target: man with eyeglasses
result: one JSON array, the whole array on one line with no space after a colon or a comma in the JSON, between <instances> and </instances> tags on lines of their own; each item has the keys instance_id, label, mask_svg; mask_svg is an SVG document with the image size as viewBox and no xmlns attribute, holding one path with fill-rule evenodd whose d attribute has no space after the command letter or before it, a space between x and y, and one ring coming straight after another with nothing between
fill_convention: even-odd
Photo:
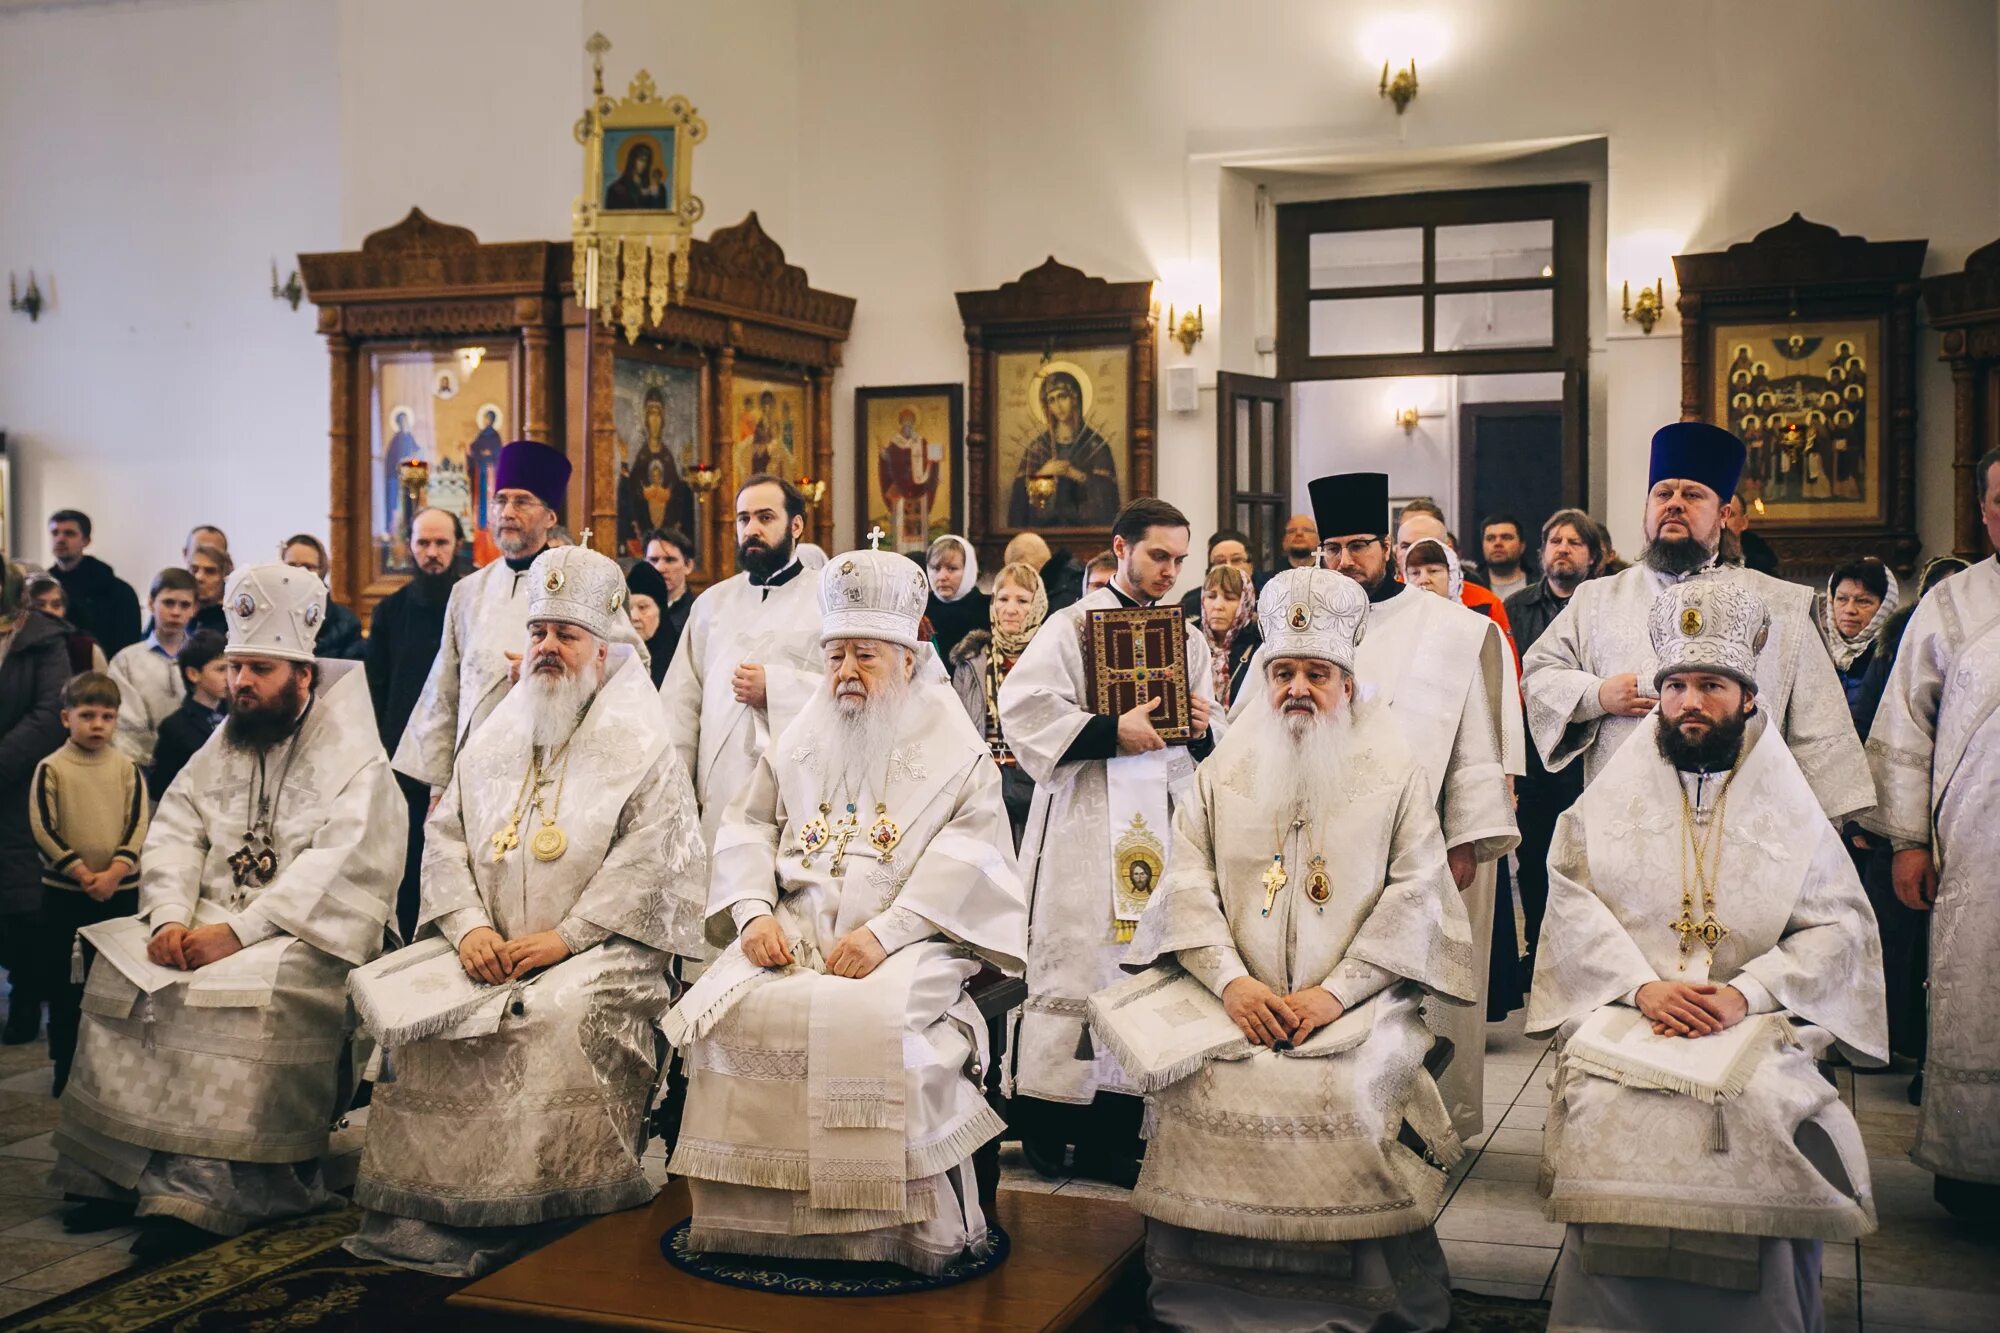
<instances>
[{"instance_id":1,"label":"man with eyeglasses","mask_svg":"<svg viewBox=\"0 0 2000 1333\"><path fill-rule=\"evenodd\" d=\"M1507 779L1526 766L1513 655L1496 622L1453 601L1399 581L1392 572L1392 526L1386 473L1352 473L1319 478L1309 484L1324 564L1358 582L1370 601L1366 632L1355 652L1356 701L1365 709L1386 709L1424 774L1443 829L1447 865L1471 921L1471 938L1463 942L1475 986L1471 1006L1425 1001L1432 1031L1452 1042L1451 1061L1437 1081L1457 1132L1463 1139L1482 1132L1485 996L1495 902L1496 862L1520 841ZM1253 679L1263 662L1252 661Z\"/></svg>"},{"instance_id":2,"label":"man with eyeglasses","mask_svg":"<svg viewBox=\"0 0 2000 1333\"><path fill-rule=\"evenodd\" d=\"M1249 538L1238 529L1224 528L1216 531L1208 539L1204 574L1220 565L1229 565L1238 569L1253 588L1260 589L1268 576L1257 569L1249 548ZM1198 585L1183 596L1181 603L1189 624L1200 624L1203 587Z\"/></svg>"},{"instance_id":3,"label":"man with eyeglasses","mask_svg":"<svg viewBox=\"0 0 2000 1333\"><path fill-rule=\"evenodd\" d=\"M571 463L560 451L539 442L520 440L503 447L496 465L491 528L502 556L451 587L439 651L395 753L394 770L431 787L434 799L450 780L457 757L474 728L503 700L512 684L526 635L529 567L548 545L571 474Z\"/></svg>"}]
</instances>

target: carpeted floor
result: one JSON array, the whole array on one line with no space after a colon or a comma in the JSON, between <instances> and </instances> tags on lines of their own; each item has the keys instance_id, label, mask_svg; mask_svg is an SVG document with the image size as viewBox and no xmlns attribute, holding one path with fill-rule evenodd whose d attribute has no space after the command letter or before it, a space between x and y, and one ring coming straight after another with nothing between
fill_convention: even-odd
<instances>
[{"instance_id":1,"label":"carpeted floor","mask_svg":"<svg viewBox=\"0 0 2000 1333\"><path fill-rule=\"evenodd\" d=\"M431 1333L440 1326L441 1301L464 1283L356 1259L339 1246L357 1225L359 1213L352 1208L278 1224L145 1271L117 1273L0 1323L5 1333L282 1333Z\"/></svg>"},{"instance_id":2,"label":"carpeted floor","mask_svg":"<svg viewBox=\"0 0 2000 1333\"><path fill-rule=\"evenodd\" d=\"M413 1273L351 1256L339 1244L355 1227L359 1214L351 1208L273 1226L143 1272L115 1274L0 1323L0 1333L434 1333L439 1327L470 1328L463 1315L443 1312L442 1301L465 1283ZM1539 1333L1546 1328L1547 1308L1542 1302L1455 1291L1451 1333Z\"/></svg>"}]
</instances>

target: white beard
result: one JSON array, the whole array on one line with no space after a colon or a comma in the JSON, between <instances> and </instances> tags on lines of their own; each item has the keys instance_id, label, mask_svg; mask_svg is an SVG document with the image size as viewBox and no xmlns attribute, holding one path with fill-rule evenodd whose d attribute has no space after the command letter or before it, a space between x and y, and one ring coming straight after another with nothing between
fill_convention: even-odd
<instances>
[{"instance_id":1,"label":"white beard","mask_svg":"<svg viewBox=\"0 0 2000 1333\"><path fill-rule=\"evenodd\" d=\"M1255 751L1257 794L1280 814L1282 823L1301 818L1323 832L1330 829L1340 806L1344 804L1352 744L1353 719L1351 698L1333 714L1313 713L1300 725L1295 718L1266 706L1251 726Z\"/></svg>"},{"instance_id":2,"label":"white beard","mask_svg":"<svg viewBox=\"0 0 2000 1333\"><path fill-rule=\"evenodd\" d=\"M532 741L547 755L567 741L576 729L602 683L602 667L594 659L581 666L575 674L552 675L530 670L524 681L530 692Z\"/></svg>"},{"instance_id":3,"label":"white beard","mask_svg":"<svg viewBox=\"0 0 2000 1333\"><path fill-rule=\"evenodd\" d=\"M836 804L836 799L860 802L864 794L879 801L891 758L899 740L904 709L911 692L911 681L893 670L887 682L877 687L851 713L832 695L829 683L816 692L802 712L804 733L812 737L818 755L823 800Z\"/></svg>"}]
</instances>

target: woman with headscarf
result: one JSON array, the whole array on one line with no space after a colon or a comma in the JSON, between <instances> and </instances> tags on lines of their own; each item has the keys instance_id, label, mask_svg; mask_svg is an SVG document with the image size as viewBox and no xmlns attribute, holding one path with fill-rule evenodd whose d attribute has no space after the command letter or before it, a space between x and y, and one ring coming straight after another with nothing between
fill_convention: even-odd
<instances>
[{"instance_id":1,"label":"woman with headscarf","mask_svg":"<svg viewBox=\"0 0 2000 1333\"><path fill-rule=\"evenodd\" d=\"M13 990L3 1038L8 1046L32 1042L41 1030L41 1001L62 978L47 975L42 918L42 861L30 824L30 783L38 762L62 747L68 736L62 720L62 689L73 673L67 623L39 611L26 593L26 573L13 563L0 563L0 967L6 968Z\"/></svg>"},{"instance_id":2,"label":"woman with headscarf","mask_svg":"<svg viewBox=\"0 0 2000 1333\"><path fill-rule=\"evenodd\" d=\"M1016 761L1001 732L997 699L1000 686L1048 615L1048 597L1034 565L1019 561L1003 567L993 582L990 628L975 629L962 636L949 659L955 687L975 727L979 729L1001 771L1003 799L1009 814L1016 850L1020 844L1034 790L1034 782Z\"/></svg>"},{"instance_id":3,"label":"woman with headscarf","mask_svg":"<svg viewBox=\"0 0 2000 1333\"><path fill-rule=\"evenodd\" d=\"M1210 645L1215 703L1226 710L1262 637L1256 622L1256 592L1248 576L1238 567L1222 563L1208 570L1200 596L1201 628Z\"/></svg>"},{"instance_id":4,"label":"woman with headscarf","mask_svg":"<svg viewBox=\"0 0 2000 1333\"><path fill-rule=\"evenodd\" d=\"M642 560L632 564L626 571L628 613L638 640L645 645L651 677L656 689L661 685L670 663L677 634L666 622L662 612L670 600L664 579L652 565Z\"/></svg>"},{"instance_id":5,"label":"woman with headscarf","mask_svg":"<svg viewBox=\"0 0 2000 1333\"><path fill-rule=\"evenodd\" d=\"M1522 970L1509 858L1501 857L1497 865L1496 902L1506 910L1496 910L1490 945L1490 960L1486 999L1486 1015L1489 1022L1504 1020L1509 1013L1524 1006L1527 986ZM1497 616L1493 615L1499 604L1466 600L1464 575L1456 554L1449 545L1433 538L1415 542L1403 556L1402 573L1404 584L1433 593L1495 618L1512 649L1514 643L1502 609Z\"/></svg>"},{"instance_id":6,"label":"woman with headscarf","mask_svg":"<svg viewBox=\"0 0 2000 1333\"><path fill-rule=\"evenodd\" d=\"M1865 719L1859 712L1864 680L1876 654L1878 637L1898 606L1900 589L1894 575L1879 558L1869 556L1840 565L1828 578L1825 591L1814 602L1815 619L1845 692L1858 732L1865 736L1874 710Z\"/></svg>"},{"instance_id":7,"label":"woman with headscarf","mask_svg":"<svg viewBox=\"0 0 2000 1333\"><path fill-rule=\"evenodd\" d=\"M948 662L964 635L988 626L990 597L978 588L978 562L972 546L962 537L948 533L935 539L928 548L925 563L931 591L926 613L934 638L934 645L940 658Z\"/></svg>"}]
</instances>

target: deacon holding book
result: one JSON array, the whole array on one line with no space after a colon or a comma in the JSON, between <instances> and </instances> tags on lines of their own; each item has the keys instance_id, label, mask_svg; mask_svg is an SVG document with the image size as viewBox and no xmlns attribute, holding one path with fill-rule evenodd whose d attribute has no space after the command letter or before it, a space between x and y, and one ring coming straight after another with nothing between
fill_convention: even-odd
<instances>
[{"instance_id":1,"label":"deacon holding book","mask_svg":"<svg viewBox=\"0 0 2000 1333\"><path fill-rule=\"evenodd\" d=\"M138 915L86 927L80 934L98 954L88 971L77 1060L63 1096L52 1183L86 1204L64 1221L66 1230L91 1232L138 1215L148 1222L133 1250L157 1257L331 1203L317 1172L333 1121L346 1110L355 1084L345 988L350 969L369 962L384 947L402 869L408 814L381 744L360 663L314 659L313 646L326 613L327 590L313 572L273 564L238 569L224 589L230 707L225 725L187 764L158 804L143 851Z\"/></svg>"},{"instance_id":2,"label":"deacon holding book","mask_svg":"<svg viewBox=\"0 0 2000 1333\"><path fill-rule=\"evenodd\" d=\"M657 1079L655 1021L669 1002L669 956L697 957L706 862L690 780L672 749L646 664L620 637L627 592L623 573L609 557L579 546L546 550L530 567L522 679L471 737L427 826L418 942L355 973L349 986L358 1012L385 1050L385 1070L376 1085L356 1201L368 1209L351 1250L445 1276L478 1276L576 1220L645 1203L654 1193L639 1164L649 1097Z\"/></svg>"},{"instance_id":3,"label":"deacon holding book","mask_svg":"<svg viewBox=\"0 0 2000 1333\"><path fill-rule=\"evenodd\" d=\"M1155 497L1127 503L1113 524L1112 552L1118 565L1110 583L1051 615L999 689L1001 728L1036 789L1021 847L1022 876L1030 883L1031 925L1025 1002L1011 1048L1012 1117L1030 1164L1046 1176L1063 1174L1066 1147L1076 1146L1075 1172L1129 1186L1137 1176L1143 1102L1111 1053L1094 1046L1086 1013L1088 996L1119 979L1118 963L1149 896L1170 866L1168 839L1173 806L1192 796L1195 762L1208 754L1212 691L1209 649L1198 627L1187 624L1181 688L1187 694L1191 740L1169 745L1155 730L1161 701L1150 699L1115 713L1099 711L1095 669L1109 664L1085 652L1091 612L1155 606L1172 591L1189 550L1189 525L1181 510Z\"/></svg>"},{"instance_id":4,"label":"deacon holding book","mask_svg":"<svg viewBox=\"0 0 2000 1333\"><path fill-rule=\"evenodd\" d=\"M981 1090L988 1057L986 1025L966 988L983 961L1017 976L1026 947L1026 902L1014 865L999 772L919 632L929 587L923 569L897 553L856 550L830 559L814 580L825 664L819 688L759 760L716 835L706 930L721 953L661 1024L689 1068L688 1098L670 1171L689 1178L693 1220L685 1242L692 1251L894 1262L931 1275L990 1244L970 1156L1005 1127Z\"/></svg>"},{"instance_id":5,"label":"deacon holding book","mask_svg":"<svg viewBox=\"0 0 2000 1333\"><path fill-rule=\"evenodd\" d=\"M1876 795L1842 687L1812 615L1813 590L1719 560L1720 539L1745 462L1745 445L1727 430L1702 422L1675 422L1658 430L1652 438L1644 529L1647 544L1638 562L1617 575L1584 582L1526 655L1523 667L1528 727L1550 773L1582 758L1586 782L1595 782L1620 748L1643 728L1659 702L1650 692L1655 670L1646 632L1648 611L1661 590L1694 577L1738 584L1770 610L1771 631L1754 664L1760 705L1798 761L1825 817L1838 823L1875 805Z\"/></svg>"},{"instance_id":6,"label":"deacon holding book","mask_svg":"<svg viewBox=\"0 0 2000 1333\"><path fill-rule=\"evenodd\" d=\"M1421 996L1462 1006L1473 998L1476 950L1460 893L1451 878L1430 784L1384 707L1357 703L1353 667L1371 607L1357 583L1329 569L1292 569L1274 576L1258 600L1264 666L1243 690L1254 698L1197 774L1194 797L1176 811L1170 873L1140 922L1124 967L1141 975L1092 999L1093 1022L1132 1079L1153 1096L1155 1124L1132 1203L1146 1216L1153 1317L1166 1328L1444 1328L1451 1316L1446 1263L1433 1227L1447 1172L1462 1150L1426 1061L1434 1038L1418 1010Z\"/></svg>"},{"instance_id":7,"label":"deacon holding book","mask_svg":"<svg viewBox=\"0 0 2000 1333\"><path fill-rule=\"evenodd\" d=\"M1764 706L1757 675L1772 627L1763 601L1738 581L1696 578L1661 591L1648 614L1649 647L1660 668L1645 681L1661 702L1559 822L1550 857L1551 891L1526 1027L1531 1034L1559 1033L1562 1043L1544 1138L1543 1179L1551 1217L1570 1226L1554 1280L1552 1326L1635 1329L1808 1329L1824 1327L1820 1301L1822 1242L1852 1240L1876 1229L1868 1163L1856 1120L1814 1062L1838 1043L1851 1062L1881 1064L1887 1048L1881 954L1873 916L1841 837Z\"/></svg>"},{"instance_id":8,"label":"deacon holding book","mask_svg":"<svg viewBox=\"0 0 2000 1333\"><path fill-rule=\"evenodd\" d=\"M1486 616L1397 580L1390 554L1391 517L1386 473L1349 473L1315 479L1309 487L1321 541L1321 560L1358 584L1370 605L1367 632L1355 649L1356 691L1362 700L1385 709L1422 772L1442 829L1452 878L1463 896L1474 940L1491 940L1496 902L1496 862L1520 841L1507 778L1525 770L1526 749L1520 723L1514 656L1498 626ZM1452 1048L1439 1084L1460 1138L1470 1138L1484 1129L1485 990L1491 950L1481 950L1473 962L1473 1006L1427 1006L1427 1019ZM1246 695L1239 708L1254 706Z\"/></svg>"}]
</instances>

